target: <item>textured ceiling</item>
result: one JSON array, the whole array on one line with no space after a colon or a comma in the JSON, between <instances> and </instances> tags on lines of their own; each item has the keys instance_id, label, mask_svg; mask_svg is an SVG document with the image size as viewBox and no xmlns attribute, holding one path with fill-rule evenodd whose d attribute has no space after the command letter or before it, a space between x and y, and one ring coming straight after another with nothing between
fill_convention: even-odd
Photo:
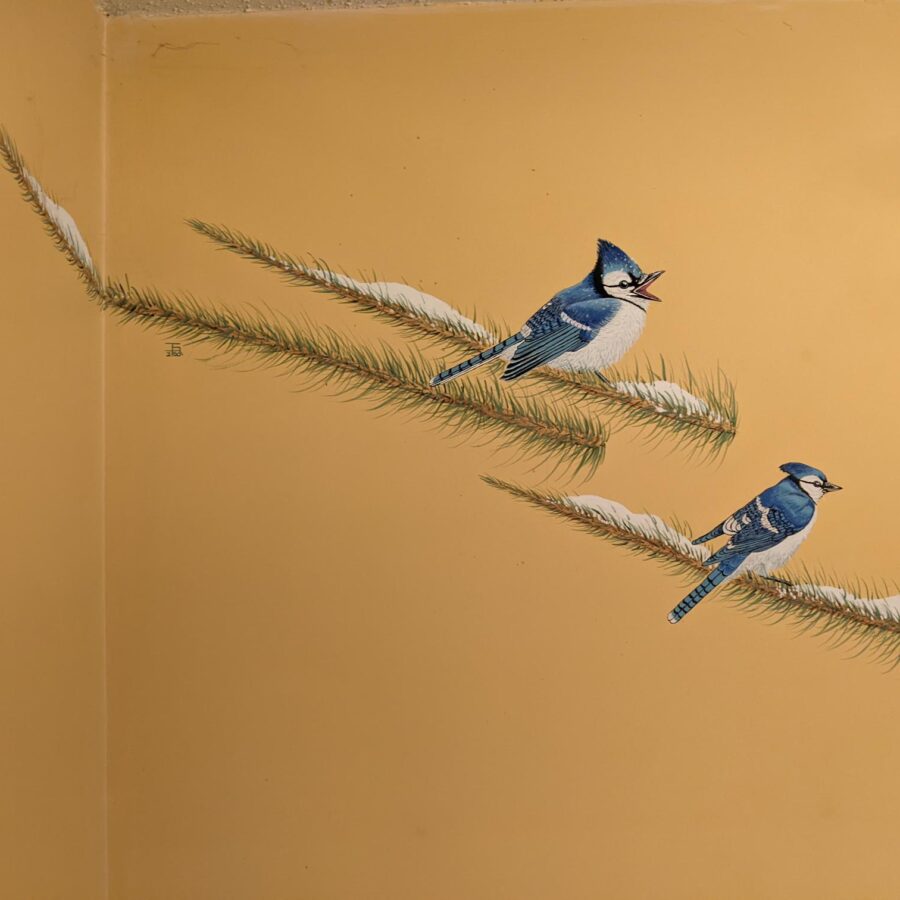
<instances>
[{"instance_id":1,"label":"textured ceiling","mask_svg":"<svg viewBox=\"0 0 900 900\"><path fill-rule=\"evenodd\" d=\"M345 8L431 5L430 0L97 0L97 4L103 13L114 16L132 15L153 16L195 15L233 13L248 13L260 11L282 11L300 9ZM485 2L485 0L438 0L443 3L449 2L460 3Z\"/></svg>"}]
</instances>

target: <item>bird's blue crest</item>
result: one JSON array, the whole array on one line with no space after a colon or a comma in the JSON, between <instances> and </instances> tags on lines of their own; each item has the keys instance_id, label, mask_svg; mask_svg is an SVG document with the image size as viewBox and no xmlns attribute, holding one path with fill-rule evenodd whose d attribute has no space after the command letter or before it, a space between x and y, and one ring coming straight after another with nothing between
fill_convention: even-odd
<instances>
[{"instance_id":1,"label":"bird's blue crest","mask_svg":"<svg viewBox=\"0 0 900 900\"><path fill-rule=\"evenodd\" d=\"M620 248L607 240L601 239L598 242L598 258L595 272L599 272L601 276L616 271L624 271L636 278L640 278L643 274L641 268Z\"/></svg>"},{"instance_id":2,"label":"bird's blue crest","mask_svg":"<svg viewBox=\"0 0 900 900\"><path fill-rule=\"evenodd\" d=\"M780 470L786 473L797 480L806 477L815 477L827 482L827 478L823 472L816 468L802 463L794 462L790 462L780 466Z\"/></svg>"}]
</instances>

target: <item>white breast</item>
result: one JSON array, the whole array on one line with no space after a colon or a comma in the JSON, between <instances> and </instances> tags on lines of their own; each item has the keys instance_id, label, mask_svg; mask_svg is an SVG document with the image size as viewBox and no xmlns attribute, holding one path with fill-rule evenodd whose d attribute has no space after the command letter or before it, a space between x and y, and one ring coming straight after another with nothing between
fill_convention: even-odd
<instances>
[{"instance_id":1,"label":"white breast","mask_svg":"<svg viewBox=\"0 0 900 900\"><path fill-rule=\"evenodd\" d=\"M774 547L768 550L751 554L737 570L735 576L744 572L753 572L758 574L767 575L785 565L792 557L809 534L815 522L817 509L808 525L799 532L787 538Z\"/></svg>"},{"instance_id":2,"label":"white breast","mask_svg":"<svg viewBox=\"0 0 900 900\"><path fill-rule=\"evenodd\" d=\"M636 342L644 329L647 317L646 312L629 303L622 303L622 307L593 340L578 350L563 354L548 364L552 367L572 371L582 371L608 368L618 362Z\"/></svg>"}]
</instances>

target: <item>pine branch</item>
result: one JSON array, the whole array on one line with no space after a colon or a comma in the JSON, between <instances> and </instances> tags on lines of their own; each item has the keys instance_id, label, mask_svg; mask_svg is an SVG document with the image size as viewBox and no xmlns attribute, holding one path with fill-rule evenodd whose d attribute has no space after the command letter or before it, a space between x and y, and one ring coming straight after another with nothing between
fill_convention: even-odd
<instances>
[{"instance_id":1,"label":"pine branch","mask_svg":"<svg viewBox=\"0 0 900 900\"><path fill-rule=\"evenodd\" d=\"M0 156L6 169L12 174L20 189L24 198L40 217L48 233L56 246L76 270L91 297L99 298L102 288L101 281L90 254L87 245L70 214L47 193L28 169L13 140L6 130L0 125Z\"/></svg>"},{"instance_id":2,"label":"pine branch","mask_svg":"<svg viewBox=\"0 0 900 900\"><path fill-rule=\"evenodd\" d=\"M454 433L486 428L507 447L515 444L525 456L548 454L563 462L593 470L602 461L606 438L602 426L573 411L550 410L540 402L512 396L489 384L472 383L448 392L439 392L427 385L428 364L417 354L360 346L329 329L317 327L308 322L272 321L259 316L201 305L189 297L174 297L109 281L104 292L105 306L123 320L157 327L187 343L202 341L224 354L239 352L255 356L262 365L271 365L312 376L313 384L331 386L335 391L358 399L371 397L379 409L389 404L396 410L413 412L442 424Z\"/></svg>"},{"instance_id":3,"label":"pine branch","mask_svg":"<svg viewBox=\"0 0 900 900\"><path fill-rule=\"evenodd\" d=\"M220 247L276 272L289 282L324 293L351 304L358 310L376 315L399 327L410 336L451 343L464 352L476 352L493 342L493 336L489 331L437 299L404 285L380 282L360 282L341 272L334 271L322 260L313 258L309 263L298 259L265 243L223 226L212 225L196 219L191 219L186 223L194 230L210 239ZM406 288L408 298L430 298L443 307L426 314L403 297L392 293L391 288Z\"/></svg>"},{"instance_id":4,"label":"pine branch","mask_svg":"<svg viewBox=\"0 0 900 900\"><path fill-rule=\"evenodd\" d=\"M678 374L680 385L670 382L669 367L662 359L657 369L650 364L615 374L606 381L597 374L542 367L529 376L568 393L575 402L596 401L608 412L662 440L668 436L714 455L725 449L737 434L738 414L733 387L720 370L713 378L702 379L695 377L686 363ZM476 353L495 342L497 335L510 333L510 329L495 321L482 325L435 298L402 284L379 282L363 282L334 271L320 259L305 261L230 228L192 219L187 224L222 248L276 272L292 283L326 293L363 311L384 319L414 338L424 339L464 354Z\"/></svg>"},{"instance_id":5,"label":"pine branch","mask_svg":"<svg viewBox=\"0 0 900 900\"><path fill-rule=\"evenodd\" d=\"M874 598L870 586L858 583L846 586L816 583L827 576L803 569L783 584L754 575L745 575L728 582L723 589L731 601L752 614L776 621L789 620L801 631L823 636L831 646L848 646L857 655L866 655L892 668L900 662L900 596ZM701 580L708 572L703 563L709 553L705 548L693 545L687 535L691 531L681 522L667 523L658 516L634 513L619 504L597 497L571 497L537 491L484 475L485 482L584 531L607 540L636 555L652 559L687 579Z\"/></svg>"},{"instance_id":6,"label":"pine branch","mask_svg":"<svg viewBox=\"0 0 900 900\"><path fill-rule=\"evenodd\" d=\"M77 271L91 298L122 320L156 328L187 343L203 342L227 358L239 353L255 359L261 364L308 375L313 385L330 385L339 394L371 399L375 407L411 412L434 422L453 433L483 432L504 447L516 449L522 456L549 456L561 464L593 471L603 458L606 441L604 426L580 412L505 392L496 384L474 382L456 385L448 392L429 387L430 365L417 354L360 346L332 331L306 322L264 317L200 304L189 296L169 295L110 279L102 280L93 266L88 248L71 217L51 200L27 168L8 135L0 131L0 152L27 200L40 217L57 247Z\"/></svg>"}]
</instances>

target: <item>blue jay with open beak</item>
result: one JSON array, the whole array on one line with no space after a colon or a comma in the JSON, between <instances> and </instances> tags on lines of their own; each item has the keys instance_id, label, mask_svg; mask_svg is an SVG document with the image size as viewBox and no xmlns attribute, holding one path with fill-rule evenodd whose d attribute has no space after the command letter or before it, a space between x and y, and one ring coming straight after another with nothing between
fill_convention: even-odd
<instances>
[{"instance_id":1,"label":"blue jay with open beak","mask_svg":"<svg viewBox=\"0 0 900 900\"><path fill-rule=\"evenodd\" d=\"M539 366L548 364L571 371L598 371L617 363L639 338L645 325L648 303L660 300L648 289L663 272L658 271L647 274L622 250L610 242L602 239L598 243L598 254L595 267L582 281L559 292L535 313L518 332L476 355L441 372L430 381L434 387L460 376L498 356L508 361L501 379L508 381L516 379Z\"/></svg>"},{"instance_id":2,"label":"blue jay with open beak","mask_svg":"<svg viewBox=\"0 0 900 900\"><path fill-rule=\"evenodd\" d=\"M816 519L818 503L826 493L841 490L840 486L830 482L822 471L802 463L792 462L779 467L787 476L763 492L711 531L692 542L696 545L724 535L729 541L705 560L705 565L713 569L707 577L667 615L669 622L676 624L698 603L717 586L746 572L766 576L786 564L809 534Z\"/></svg>"}]
</instances>

